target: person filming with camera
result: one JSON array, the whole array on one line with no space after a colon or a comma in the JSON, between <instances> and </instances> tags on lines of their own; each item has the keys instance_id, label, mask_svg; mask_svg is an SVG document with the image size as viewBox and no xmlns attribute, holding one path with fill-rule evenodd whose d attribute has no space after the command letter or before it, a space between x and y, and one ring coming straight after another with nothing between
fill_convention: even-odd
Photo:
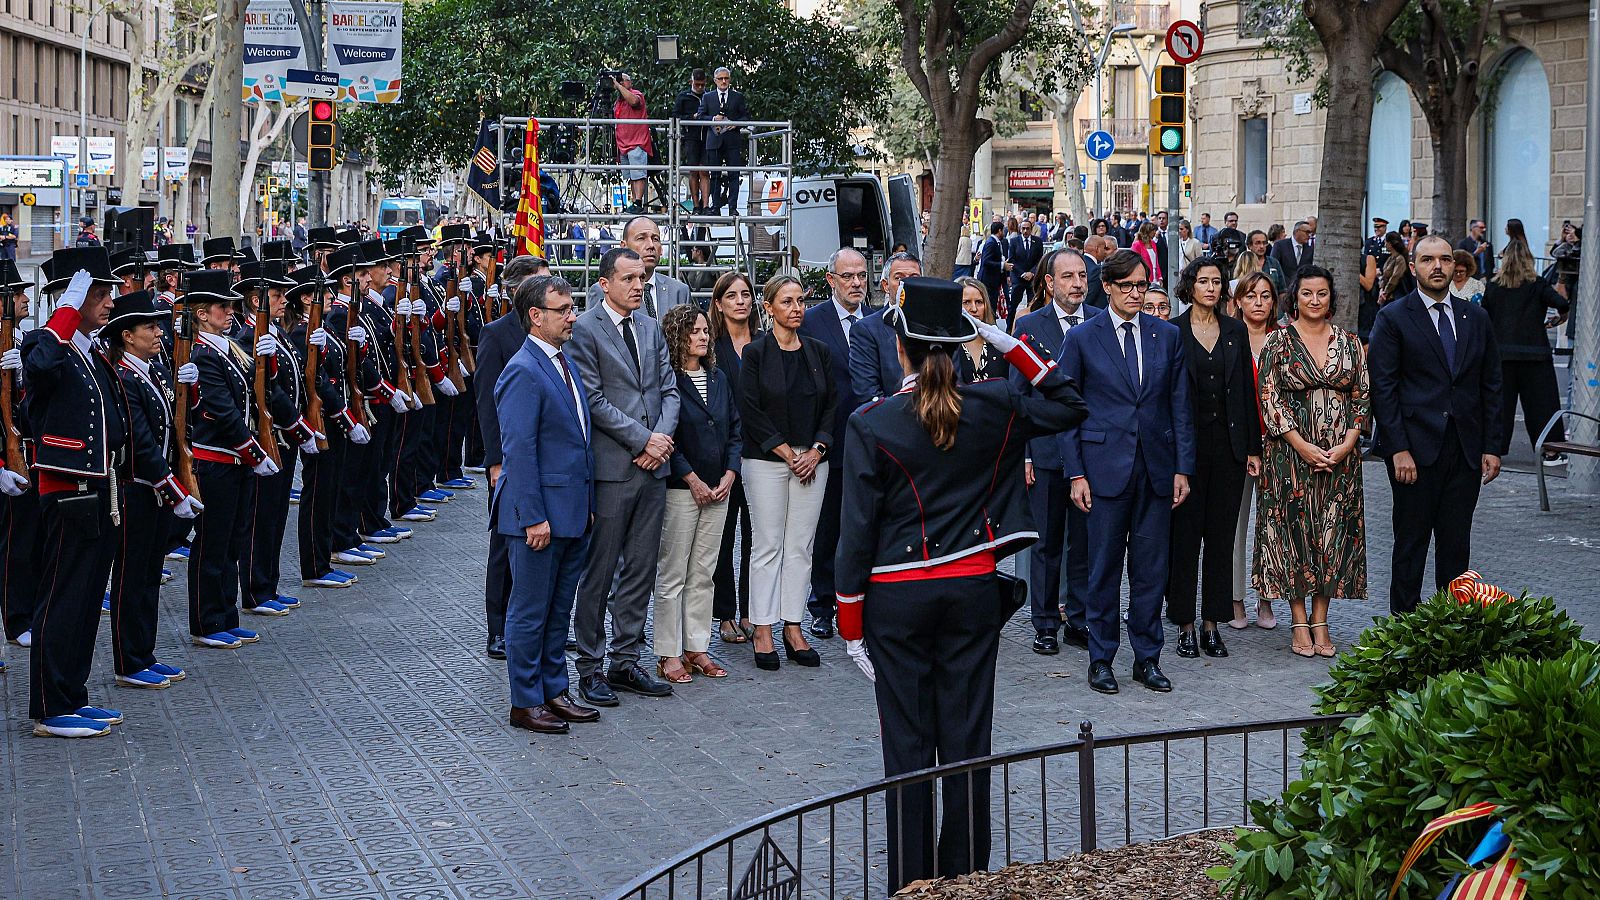
<instances>
[{"instance_id":1,"label":"person filming with camera","mask_svg":"<svg viewBox=\"0 0 1600 900\"><path fill-rule=\"evenodd\" d=\"M645 167L649 163L653 150L649 126L645 124L618 124L614 129L619 163L624 164L623 175L629 181L630 203L627 212L644 212L648 171ZM613 108L613 118L620 120L624 119L643 120L648 119L648 109L643 93L634 89L631 76L623 71L609 74L611 84L618 93Z\"/></svg>"}]
</instances>

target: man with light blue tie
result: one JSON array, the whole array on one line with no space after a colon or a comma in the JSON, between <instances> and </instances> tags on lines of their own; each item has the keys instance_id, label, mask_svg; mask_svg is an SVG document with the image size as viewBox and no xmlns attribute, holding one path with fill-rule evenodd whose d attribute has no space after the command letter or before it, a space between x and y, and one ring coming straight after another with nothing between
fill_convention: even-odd
<instances>
[{"instance_id":1,"label":"man with light blue tie","mask_svg":"<svg viewBox=\"0 0 1600 900\"><path fill-rule=\"evenodd\" d=\"M1129 579L1128 632L1134 655L1133 679L1154 691L1171 691L1171 683L1158 667L1163 638L1160 614L1168 573L1171 510L1186 500L1195 461L1194 432L1181 334L1176 326L1139 311L1151 277L1139 254L1120 249L1104 260L1100 273L1109 299L1108 311L1067 332L1059 362L1061 370L1080 386L1089 412L1085 420L1060 436L1064 472L1071 482L1071 501L1086 514L1090 552L1087 610L1090 688L1105 694L1119 691L1112 667L1120 642L1118 608L1124 568Z\"/></svg>"},{"instance_id":2,"label":"man with light blue tie","mask_svg":"<svg viewBox=\"0 0 1600 900\"><path fill-rule=\"evenodd\" d=\"M586 393L562 349L571 336L575 315L571 285L558 277L529 279L518 287L513 299L519 317L528 322L528 336L495 383L494 392L503 459L491 516L496 531L507 538L512 584L506 615L505 636L511 703L509 722L514 727L546 734L567 734L571 723L598 722L599 711L575 702L569 691L565 645L574 598L587 554L595 507L594 464Z\"/></svg>"}]
</instances>

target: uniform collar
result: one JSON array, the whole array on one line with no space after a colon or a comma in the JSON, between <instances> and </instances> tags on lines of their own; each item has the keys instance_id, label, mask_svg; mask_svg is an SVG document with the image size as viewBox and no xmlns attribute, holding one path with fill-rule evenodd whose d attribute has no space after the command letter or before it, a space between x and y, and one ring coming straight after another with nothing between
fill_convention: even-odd
<instances>
[{"instance_id":1,"label":"uniform collar","mask_svg":"<svg viewBox=\"0 0 1600 900\"><path fill-rule=\"evenodd\" d=\"M212 348L228 356L231 352L230 346L232 342L224 335L207 332L198 332L198 338L209 344Z\"/></svg>"},{"instance_id":2,"label":"uniform collar","mask_svg":"<svg viewBox=\"0 0 1600 900\"><path fill-rule=\"evenodd\" d=\"M130 368L134 370L146 379L150 379L150 365L149 361L141 359L133 354L125 353L121 358L122 362Z\"/></svg>"}]
</instances>

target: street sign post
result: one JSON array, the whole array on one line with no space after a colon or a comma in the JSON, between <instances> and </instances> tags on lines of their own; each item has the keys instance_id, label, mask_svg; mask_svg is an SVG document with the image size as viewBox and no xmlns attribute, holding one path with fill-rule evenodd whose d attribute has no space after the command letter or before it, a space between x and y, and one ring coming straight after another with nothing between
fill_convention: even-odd
<instances>
[{"instance_id":1,"label":"street sign post","mask_svg":"<svg viewBox=\"0 0 1600 900\"><path fill-rule=\"evenodd\" d=\"M1166 34L1165 45L1168 55L1176 62L1182 65L1186 65L1195 61L1200 57L1203 49L1203 33L1198 24L1188 20L1178 20L1171 25Z\"/></svg>"},{"instance_id":2,"label":"street sign post","mask_svg":"<svg viewBox=\"0 0 1600 900\"><path fill-rule=\"evenodd\" d=\"M75 176L75 185L80 188L84 188L88 187L90 183L90 179L88 174L81 173Z\"/></svg>"},{"instance_id":3,"label":"street sign post","mask_svg":"<svg viewBox=\"0 0 1600 900\"><path fill-rule=\"evenodd\" d=\"M1168 172L1167 281L1176 281L1181 261L1181 248L1178 229L1181 181L1188 173L1183 161L1189 148L1180 115L1177 129L1163 129L1158 122L1155 129L1165 138L1171 131L1184 152L1164 157ZM1204 41L1202 28L1196 23L1188 20L1178 20L1171 25L1166 33L1165 47L1168 55L1182 67L1198 60L1202 54ZM1185 93L1188 79L1183 77L1184 90L1172 92L1181 97ZM1175 69L1174 75L1183 73L1183 69Z\"/></svg>"},{"instance_id":4,"label":"street sign post","mask_svg":"<svg viewBox=\"0 0 1600 900\"><path fill-rule=\"evenodd\" d=\"M1090 159L1097 162L1103 162L1111 156L1115 148L1115 143L1111 135L1107 131L1099 130L1091 133L1087 138L1085 144L1085 150Z\"/></svg>"},{"instance_id":5,"label":"street sign post","mask_svg":"<svg viewBox=\"0 0 1600 900\"><path fill-rule=\"evenodd\" d=\"M337 98L339 89L339 77L337 73L302 69L288 69L284 83L283 94L304 97L308 99L333 100Z\"/></svg>"},{"instance_id":6,"label":"street sign post","mask_svg":"<svg viewBox=\"0 0 1600 900\"><path fill-rule=\"evenodd\" d=\"M28 192L21 195L20 200L23 206L34 206L37 202L37 198L34 193Z\"/></svg>"}]
</instances>

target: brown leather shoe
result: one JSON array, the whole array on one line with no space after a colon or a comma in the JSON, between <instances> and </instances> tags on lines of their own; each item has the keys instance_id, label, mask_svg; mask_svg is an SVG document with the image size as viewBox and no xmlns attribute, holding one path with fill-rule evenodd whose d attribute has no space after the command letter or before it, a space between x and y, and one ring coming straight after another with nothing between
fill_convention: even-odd
<instances>
[{"instance_id":1,"label":"brown leather shoe","mask_svg":"<svg viewBox=\"0 0 1600 900\"><path fill-rule=\"evenodd\" d=\"M600 711L576 702L567 691L563 693L547 700L545 707L558 718L570 723L588 723L600 721Z\"/></svg>"},{"instance_id":2,"label":"brown leather shoe","mask_svg":"<svg viewBox=\"0 0 1600 900\"><path fill-rule=\"evenodd\" d=\"M513 707L509 717L509 724L517 728L545 734L564 734L570 731L567 723L550 712L546 706L541 705L529 708Z\"/></svg>"}]
</instances>

